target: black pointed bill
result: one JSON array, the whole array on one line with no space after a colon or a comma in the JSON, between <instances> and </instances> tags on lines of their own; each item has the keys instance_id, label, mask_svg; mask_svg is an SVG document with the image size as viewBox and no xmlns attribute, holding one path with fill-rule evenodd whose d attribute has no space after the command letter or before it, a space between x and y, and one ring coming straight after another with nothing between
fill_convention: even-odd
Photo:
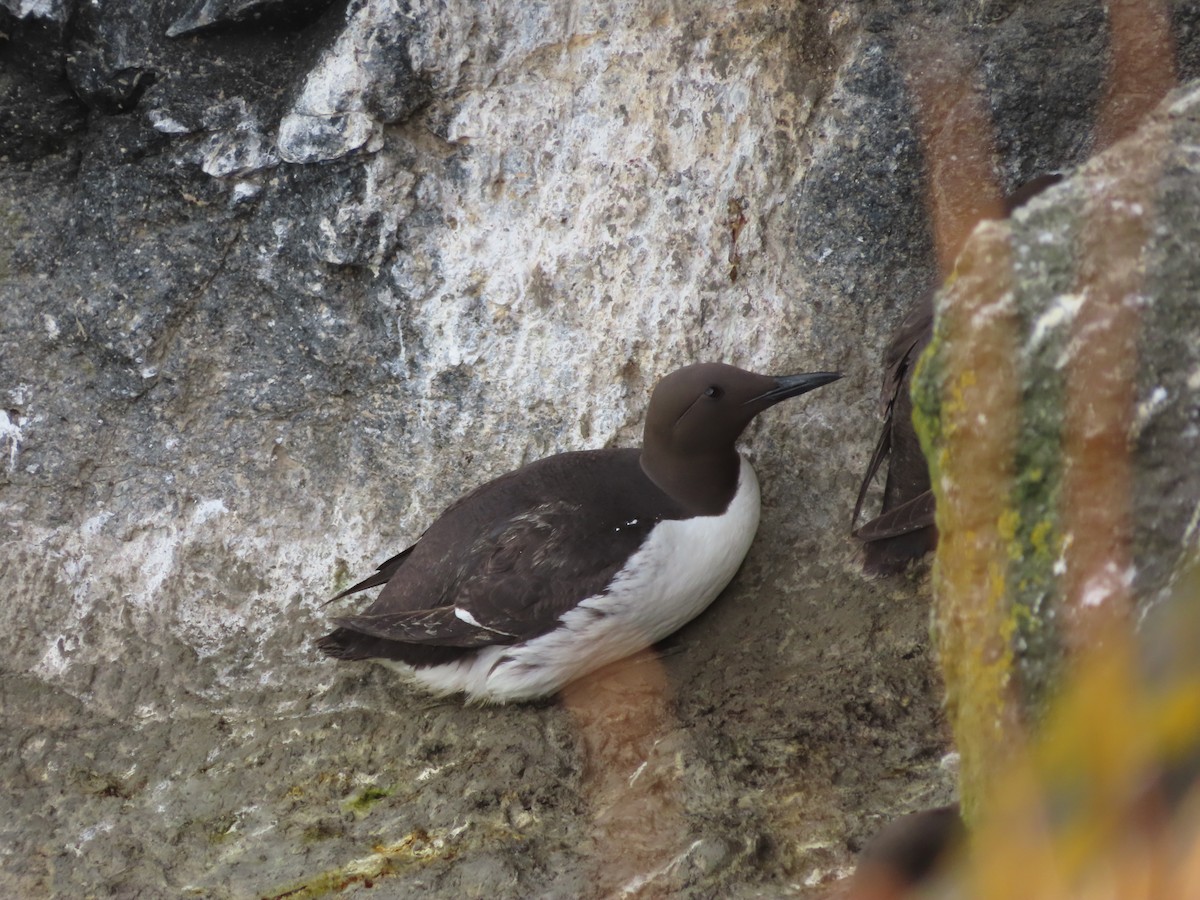
<instances>
[{"instance_id":1,"label":"black pointed bill","mask_svg":"<svg viewBox=\"0 0 1200 900\"><path fill-rule=\"evenodd\" d=\"M773 404L788 398L798 396L835 381L843 377L841 372L819 372L795 375L775 377L776 386L758 396L747 401L745 405L756 404Z\"/></svg>"}]
</instances>

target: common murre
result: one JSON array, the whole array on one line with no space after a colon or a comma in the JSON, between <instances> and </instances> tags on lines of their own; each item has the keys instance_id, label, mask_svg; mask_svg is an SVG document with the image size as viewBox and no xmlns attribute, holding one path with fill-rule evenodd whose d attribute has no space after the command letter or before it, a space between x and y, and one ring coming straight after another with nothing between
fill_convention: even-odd
<instances>
[{"instance_id":1,"label":"common murre","mask_svg":"<svg viewBox=\"0 0 1200 900\"><path fill-rule=\"evenodd\" d=\"M332 619L337 628L316 642L326 655L344 660L373 659L394 665L416 683L437 694L465 692L471 700L502 702L534 699L552 694L571 680L653 644L701 613L729 583L751 545L759 520L759 486L753 469L734 447L737 439L755 415L777 403L837 380L841 373L824 372L778 377L763 376L719 363L691 365L667 375L655 386L647 411L642 448L568 452L537 461L480 486L451 505L412 546L383 563L375 573L332 599L383 584L385 589L364 613Z\"/></svg>"}]
</instances>

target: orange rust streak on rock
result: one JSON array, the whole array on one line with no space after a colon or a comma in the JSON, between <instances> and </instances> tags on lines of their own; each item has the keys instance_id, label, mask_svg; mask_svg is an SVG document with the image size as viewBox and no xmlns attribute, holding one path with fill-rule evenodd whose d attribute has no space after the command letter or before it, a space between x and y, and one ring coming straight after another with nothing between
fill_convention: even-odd
<instances>
[{"instance_id":1,"label":"orange rust streak on rock","mask_svg":"<svg viewBox=\"0 0 1200 900\"><path fill-rule=\"evenodd\" d=\"M653 649L648 649L566 685L561 694L562 704L570 711L579 733L584 760L583 788L593 809L594 881L601 894L617 894L640 875L663 869L687 847L687 829L678 778L662 772L655 759L655 747L679 725L670 711L672 690L665 668ZM646 887L646 891L670 894L665 880Z\"/></svg>"},{"instance_id":2,"label":"orange rust streak on rock","mask_svg":"<svg viewBox=\"0 0 1200 900\"><path fill-rule=\"evenodd\" d=\"M1019 406L1015 309L1011 297L1012 262L1009 244L994 238L974 245L958 263L960 279L949 295L954 301L938 310L946 355L942 408L944 442L938 496L937 611L940 655L950 696L950 713L962 759L964 814L970 822L985 797L990 777L1021 742L1023 734L1018 698L1013 694L1011 628L1005 580L1008 564L1007 542L999 527L1011 501ZM966 63L950 58L955 49L930 46L907 53L923 139L939 263L944 275L950 273L979 220L1002 217L1000 192L993 180L993 144L990 118L972 83L973 73Z\"/></svg>"},{"instance_id":3,"label":"orange rust streak on rock","mask_svg":"<svg viewBox=\"0 0 1200 900\"><path fill-rule=\"evenodd\" d=\"M1116 196L1107 195L1085 212L1078 279L1085 302L1073 323L1065 409L1063 513L1067 570L1064 583L1071 649L1078 652L1100 638L1103 630L1123 622L1134 602L1128 577L1132 570L1132 467L1129 440L1136 396L1138 314L1136 298L1141 278L1140 257L1155 198L1128 186ZM1167 13L1160 0L1109 0L1110 43L1113 62L1097 122L1097 142L1102 148L1128 133L1174 84L1173 45ZM1139 184L1155 185L1161 161L1151 158Z\"/></svg>"},{"instance_id":4,"label":"orange rust streak on rock","mask_svg":"<svg viewBox=\"0 0 1200 900\"><path fill-rule=\"evenodd\" d=\"M1131 132L1175 84L1174 45L1169 13L1163 0L1108 0L1108 14L1112 63L1096 127L1096 144L1098 149L1104 149Z\"/></svg>"},{"instance_id":5,"label":"orange rust streak on rock","mask_svg":"<svg viewBox=\"0 0 1200 900\"><path fill-rule=\"evenodd\" d=\"M1132 603L1131 585L1126 578L1132 567L1131 485L1132 472L1128 437L1133 415L1137 359L1138 316L1131 299L1137 289L1137 275L1131 265L1123 271L1101 270L1085 263L1080 273L1086 300L1073 322L1064 414L1062 519L1064 528L1066 634L1073 654L1090 647L1110 625L1128 616ZM1094 210L1085 223L1084 248L1089 259L1108 261L1135 258L1144 236L1128 217L1117 221L1105 210Z\"/></svg>"},{"instance_id":6,"label":"orange rust streak on rock","mask_svg":"<svg viewBox=\"0 0 1200 900\"><path fill-rule=\"evenodd\" d=\"M959 48L924 43L913 47L905 56L919 119L929 184L929 203L940 273L943 279L949 275L971 232L982 219L1003 217L1002 193L994 180L994 135L988 112L973 83L974 72L966 61L955 56Z\"/></svg>"}]
</instances>

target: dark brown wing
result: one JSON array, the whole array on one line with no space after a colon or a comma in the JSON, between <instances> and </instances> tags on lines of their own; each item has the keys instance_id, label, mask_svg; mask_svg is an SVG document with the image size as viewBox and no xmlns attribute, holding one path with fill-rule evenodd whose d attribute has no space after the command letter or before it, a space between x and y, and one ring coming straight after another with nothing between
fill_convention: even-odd
<instances>
[{"instance_id":1,"label":"dark brown wing","mask_svg":"<svg viewBox=\"0 0 1200 900\"><path fill-rule=\"evenodd\" d=\"M919 529L931 527L935 524L936 503L932 491L928 490L903 503L890 509L865 524L855 532L855 537L864 542L874 542L909 534Z\"/></svg>"},{"instance_id":2,"label":"dark brown wing","mask_svg":"<svg viewBox=\"0 0 1200 900\"><path fill-rule=\"evenodd\" d=\"M455 648L510 644L554 629L562 615L587 597L601 593L654 526L664 518L683 518L687 513L668 499L641 471L636 449L564 454L534 463L488 484L452 506L429 529L395 571L377 600L363 613L334 620L340 628L319 645L332 655L348 656L355 651L355 634L377 641Z\"/></svg>"},{"instance_id":3,"label":"dark brown wing","mask_svg":"<svg viewBox=\"0 0 1200 900\"><path fill-rule=\"evenodd\" d=\"M530 634L549 630L561 614L587 596L602 590L615 571L616 560L597 528L612 532L613 526L584 513L580 503L558 500L519 510L461 549L453 564L457 571L442 593L454 602L428 609L399 609L391 600L404 594L405 583L399 583L391 598L387 589L367 613L335 619L337 625L377 637L406 642L471 647L513 643ZM646 529L631 531L629 545L634 548Z\"/></svg>"},{"instance_id":4,"label":"dark brown wing","mask_svg":"<svg viewBox=\"0 0 1200 900\"><path fill-rule=\"evenodd\" d=\"M912 421L910 390L912 373L917 360L932 337L932 295L928 295L905 319L885 353L885 375L881 399L886 411L882 432L862 483L852 521L856 524L870 484L887 458L888 468L880 514L852 532L864 546L864 569L871 574L887 574L901 570L912 560L921 557L936 545L936 530L934 526L934 501L927 466Z\"/></svg>"},{"instance_id":5,"label":"dark brown wing","mask_svg":"<svg viewBox=\"0 0 1200 900\"><path fill-rule=\"evenodd\" d=\"M860 536L861 529L854 528L857 524L868 490L883 462L888 456L891 445L891 432L890 423L885 422L885 426L881 429L879 437L860 487L852 517L852 534L856 537Z\"/></svg>"},{"instance_id":6,"label":"dark brown wing","mask_svg":"<svg viewBox=\"0 0 1200 900\"><path fill-rule=\"evenodd\" d=\"M885 488L884 511L907 502L929 487L926 465L911 420L911 402L909 395L912 372L917 360L932 337L932 294L928 294L911 311L894 335L884 353L884 375L879 398L885 421L861 485L852 520L852 530L856 525L869 487L885 460L889 461L888 481ZM853 532L859 536L863 529Z\"/></svg>"}]
</instances>

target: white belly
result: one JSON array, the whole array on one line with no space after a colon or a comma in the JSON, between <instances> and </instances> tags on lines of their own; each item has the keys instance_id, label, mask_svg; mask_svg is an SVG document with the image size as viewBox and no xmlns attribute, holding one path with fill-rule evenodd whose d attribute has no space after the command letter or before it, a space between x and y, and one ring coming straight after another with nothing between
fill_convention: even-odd
<instances>
[{"instance_id":1,"label":"white belly","mask_svg":"<svg viewBox=\"0 0 1200 900\"><path fill-rule=\"evenodd\" d=\"M605 592L588 598L563 616L557 629L521 644L489 647L454 663L417 669L398 663L384 662L435 693L444 694L465 691L472 700L499 702L533 699L551 694L573 679L644 648L669 635L703 611L729 583L747 553L759 524L760 489L753 468L742 458L737 493L726 511L721 515L660 522L650 533L646 542L615 577Z\"/></svg>"}]
</instances>

